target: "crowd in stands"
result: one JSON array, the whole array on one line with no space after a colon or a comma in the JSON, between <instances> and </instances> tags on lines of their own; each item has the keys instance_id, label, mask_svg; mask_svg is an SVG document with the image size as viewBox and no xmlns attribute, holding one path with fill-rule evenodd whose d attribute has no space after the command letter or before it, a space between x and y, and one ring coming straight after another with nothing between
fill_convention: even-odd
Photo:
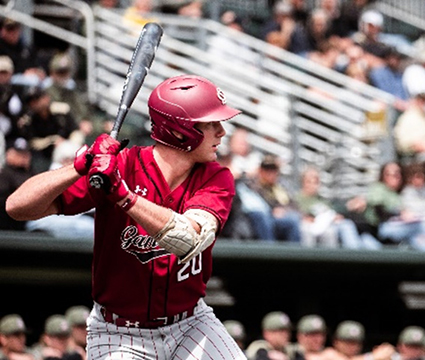
<instances>
[{"instance_id":1,"label":"crowd in stands","mask_svg":"<svg viewBox=\"0 0 425 360\"><path fill-rule=\"evenodd\" d=\"M295 325L285 312L278 310L269 312L263 316L255 334L248 333L243 321L231 319L223 321L224 326L244 352L248 360L423 360L425 356L425 330L422 326L414 325L408 325L400 330L395 343L385 342L371 345L367 338L368 334L367 330L362 323L349 319L339 322L334 329L330 329L323 317L318 314L308 314L301 317ZM38 338L32 343L28 343L28 336L29 330L24 319L18 314L6 314L0 320L0 360L86 360L86 339L87 335L86 324L91 310L84 305L70 306L64 314L52 314L47 317ZM365 347L366 342L370 348Z\"/></svg>"},{"instance_id":2,"label":"crowd in stands","mask_svg":"<svg viewBox=\"0 0 425 360\"><path fill-rule=\"evenodd\" d=\"M365 327L359 322L351 320L345 320L340 322L333 331L329 329L324 318L317 314L309 314L304 316L294 325L287 314L281 311L273 311L268 313L263 317L260 325L261 329L261 338L250 341L245 329L243 322L235 320L228 320L224 322L225 326L244 351L248 360L368 360L372 359L389 360L414 360L425 359L425 330L422 326L411 325L401 329L395 344L388 342L374 345L371 350L366 350L364 346L367 334Z\"/></svg>"},{"instance_id":3,"label":"crowd in stands","mask_svg":"<svg viewBox=\"0 0 425 360\"><path fill-rule=\"evenodd\" d=\"M380 249L387 244L425 250L425 183L424 176L425 130L425 56L410 57L416 45L402 35L385 33L384 16L372 8L372 0L319 0L312 9L302 0L270 0L270 18L264 22L260 36L262 40L393 94L396 99L394 105L400 114L394 126L394 142L397 148L397 159L382 165L380 175L364 194L350 199L326 199L321 197L321 168L306 168L297 183L289 183L283 174L285 163L279 156L264 154L250 147L248 130L238 126L229 136L225 149L220 152L219 161L230 168L235 178L237 192L230 218L221 236L237 240L255 239L271 242L284 242L306 246L342 247L352 249ZM69 219L58 216L25 223L13 221L4 211L4 200L26 179L38 172L61 166L71 161L76 149L84 143L89 143L100 133L110 131L112 124L110 117L88 102L76 79L79 60L71 51L59 49L48 56L25 43L22 33L23 25L5 17L0 26L0 167L0 229L38 231L59 237L92 237L93 214L89 213ZM141 26L161 12L198 18L207 16L204 2L197 0L186 1L148 0L100 0L89 2L94 6L121 9L124 21ZM211 50L216 57L243 60L247 50L228 44L229 40L216 38L210 42ZM246 32L246 20L233 11L223 11L220 22L236 30ZM135 134L133 144L150 141Z\"/></svg>"},{"instance_id":4,"label":"crowd in stands","mask_svg":"<svg viewBox=\"0 0 425 360\"><path fill-rule=\"evenodd\" d=\"M285 184L282 172L282 161L278 156L266 154L261 160L253 174L236 171L236 198L234 207L222 235L232 239L256 239L266 241L282 241L299 244L308 247L316 246L333 248L362 249L378 250L389 244L408 249L425 250L425 223L424 219L425 167L423 163L415 162L404 165L395 161L388 162L382 165L377 180L368 186L365 193L345 200L341 204L341 199L326 199L320 195L321 177L321 170L313 166L307 167L301 175L300 184L295 190ZM220 162L233 170L232 153L218 157ZM245 232L240 229L241 224L245 224Z\"/></svg>"},{"instance_id":5,"label":"crowd in stands","mask_svg":"<svg viewBox=\"0 0 425 360\"><path fill-rule=\"evenodd\" d=\"M68 308L64 314L53 314L48 316L45 320L44 325L38 339L33 344L28 344L27 337L30 330L27 326L25 320L18 314L8 314L2 317L0 321L0 359L3 360L75 360L86 360L86 342L87 334L86 325L90 309L83 305L76 305Z\"/></svg>"},{"instance_id":6,"label":"crowd in stands","mask_svg":"<svg viewBox=\"0 0 425 360\"><path fill-rule=\"evenodd\" d=\"M364 194L347 199L325 199L320 195L321 177L321 170L313 166L305 168L300 178L298 187L288 183L283 173L284 162L279 156L268 154L263 155L252 149L248 140L249 132L242 128L237 128L230 137L225 151L219 152L219 161L233 172L236 183L236 196L231 214L222 234L223 237L240 240L255 239L266 241L281 241L298 244L308 247L318 246L331 248L364 249L377 250L389 245L425 251L425 223L424 219L425 167L423 162L412 162L405 164L393 160L382 165L376 181L370 184Z\"/></svg>"}]
</instances>

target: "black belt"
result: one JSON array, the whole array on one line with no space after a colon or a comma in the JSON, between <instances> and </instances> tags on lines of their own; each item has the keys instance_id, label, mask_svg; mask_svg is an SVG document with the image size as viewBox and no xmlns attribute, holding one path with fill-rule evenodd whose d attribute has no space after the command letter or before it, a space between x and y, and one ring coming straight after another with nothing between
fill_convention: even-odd
<instances>
[{"instance_id":1,"label":"black belt","mask_svg":"<svg viewBox=\"0 0 425 360\"><path fill-rule=\"evenodd\" d=\"M166 317L160 317L149 321L143 322L136 320L123 318L109 311L102 306L100 310L103 317L106 322L114 324L119 327L140 328L155 329L164 326L173 324L193 315L195 307L191 309L175 315Z\"/></svg>"}]
</instances>

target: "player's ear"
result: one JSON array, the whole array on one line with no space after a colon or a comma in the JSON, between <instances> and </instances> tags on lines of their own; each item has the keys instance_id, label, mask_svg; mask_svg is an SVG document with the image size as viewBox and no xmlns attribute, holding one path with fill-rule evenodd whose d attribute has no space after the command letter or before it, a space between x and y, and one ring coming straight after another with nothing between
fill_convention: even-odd
<instances>
[{"instance_id":1,"label":"player's ear","mask_svg":"<svg viewBox=\"0 0 425 360\"><path fill-rule=\"evenodd\" d=\"M186 139L185 138L184 135L179 132L175 130L171 130L172 134L178 139L182 141Z\"/></svg>"}]
</instances>

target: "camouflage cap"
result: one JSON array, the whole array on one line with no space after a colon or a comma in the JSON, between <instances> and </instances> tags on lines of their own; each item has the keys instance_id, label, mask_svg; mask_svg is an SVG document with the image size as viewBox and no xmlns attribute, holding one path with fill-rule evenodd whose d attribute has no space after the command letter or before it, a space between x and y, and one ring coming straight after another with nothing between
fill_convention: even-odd
<instances>
[{"instance_id":1,"label":"camouflage cap","mask_svg":"<svg viewBox=\"0 0 425 360\"><path fill-rule=\"evenodd\" d=\"M14 334L19 333L26 333L27 329L25 324L21 316L17 314L10 314L3 317L0 322L0 333L6 335Z\"/></svg>"},{"instance_id":2,"label":"camouflage cap","mask_svg":"<svg viewBox=\"0 0 425 360\"><path fill-rule=\"evenodd\" d=\"M13 29L20 28L21 26L21 24L15 20L11 18L4 18L2 22L2 26L4 26L6 28Z\"/></svg>"},{"instance_id":3,"label":"camouflage cap","mask_svg":"<svg viewBox=\"0 0 425 360\"><path fill-rule=\"evenodd\" d=\"M49 67L50 71L71 71L72 69L73 63L71 57L67 54L63 53L59 53L55 55L54 55L50 62Z\"/></svg>"},{"instance_id":4,"label":"camouflage cap","mask_svg":"<svg viewBox=\"0 0 425 360\"><path fill-rule=\"evenodd\" d=\"M57 314L51 316L46 319L45 324L45 328L44 330L45 334L53 336L69 336L71 332L70 326L66 318L62 315Z\"/></svg>"},{"instance_id":5,"label":"camouflage cap","mask_svg":"<svg viewBox=\"0 0 425 360\"><path fill-rule=\"evenodd\" d=\"M88 307L81 305L79 306L73 306L67 309L65 313L65 317L67 320L70 326L86 325L86 322L88 317L90 313L90 311Z\"/></svg>"},{"instance_id":6,"label":"camouflage cap","mask_svg":"<svg viewBox=\"0 0 425 360\"><path fill-rule=\"evenodd\" d=\"M340 340L353 341L363 342L364 338L365 332L363 325L358 322L352 321L342 321L337 327L335 333L335 338Z\"/></svg>"},{"instance_id":7,"label":"camouflage cap","mask_svg":"<svg viewBox=\"0 0 425 360\"><path fill-rule=\"evenodd\" d=\"M28 142L25 138L21 137L17 137L19 138L14 138L7 140L6 144L6 148L8 149L12 148L19 152L23 152L25 153L29 151L30 151L30 146Z\"/></svg>"},{"instance_id":8,"label":"camouflage cap","mask_svg":"<svg viewBox=\"0 0 425 360\"><path fill-rule=\"evenodd\" d=\"M0 56L0 71L2 71L7 72L12 74L14 71L14 65L12 60L9 56L5 55L1 55L3 56Z\"/></svg>"},{"instance_id":9,"label":"camouflage cap","mask_svg":"<svg viewBox=\"0 0 425 360\"><path fill-rule=\"evenodd\" d=\"M274 311L265 315L262 320L262 329L265 330L272 330L270 331L279 330L290 330L292 326L290 319L286 313L279 311Z\"/></svg>"},{"instance_id":10,"label":"camouflage cap","mask_svg":"<svg viewBox=\"0 0 425 360\"><path fill-rule=\"evenodd\" d=\"M326 325L324 320L321 316L317 315L306 315L300 319L297 325L297 331L301 333L327 332L326 331Z\"/></svg>"},{"instance_id":11,"label":"camouflage cap","mask_svg":"<svg viewBox=\"0 0 425 360\"><path fill-rule=\"evenodd\" d=\"M412 345L416 345L425 346L425 329L421 327L417 326L409 326L405 328L404 328L400 334L398 342L403 344Z\"/></svg>"},{"instance_id":12,"label":"camouflage cap","mask_svg":"<svg viewBox=\"0 0 425 360\"><path fill-rule=\"evenodd\" d=\"M234 320L228 320L223 322L224 325L229 334L236 340L244 340L246 336L245 329L243 325L243 324L238 321Z\"/></svg>"}]
</instances>

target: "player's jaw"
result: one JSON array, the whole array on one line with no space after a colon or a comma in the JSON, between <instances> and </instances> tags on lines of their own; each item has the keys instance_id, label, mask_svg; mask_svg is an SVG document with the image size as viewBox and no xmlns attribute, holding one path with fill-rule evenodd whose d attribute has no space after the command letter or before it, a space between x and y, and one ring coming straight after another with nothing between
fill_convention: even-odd
<instances>
[{"instance_id":1,"label":"player's jaw","mask_svg":"<svg viewBox=\"0 0 425 360\"><path fill-rule=\"evenodd\" d=\"M202 142L196 150L195 148L195 152L197 152L200 158L198 161L201 162L215 161L217 158L217 154L218 148L221 143L221 138L227 133L220 122L216 121L217 122L199 123L197 128L203 133L204 137Z\"/></svg>"}]
</instances>

